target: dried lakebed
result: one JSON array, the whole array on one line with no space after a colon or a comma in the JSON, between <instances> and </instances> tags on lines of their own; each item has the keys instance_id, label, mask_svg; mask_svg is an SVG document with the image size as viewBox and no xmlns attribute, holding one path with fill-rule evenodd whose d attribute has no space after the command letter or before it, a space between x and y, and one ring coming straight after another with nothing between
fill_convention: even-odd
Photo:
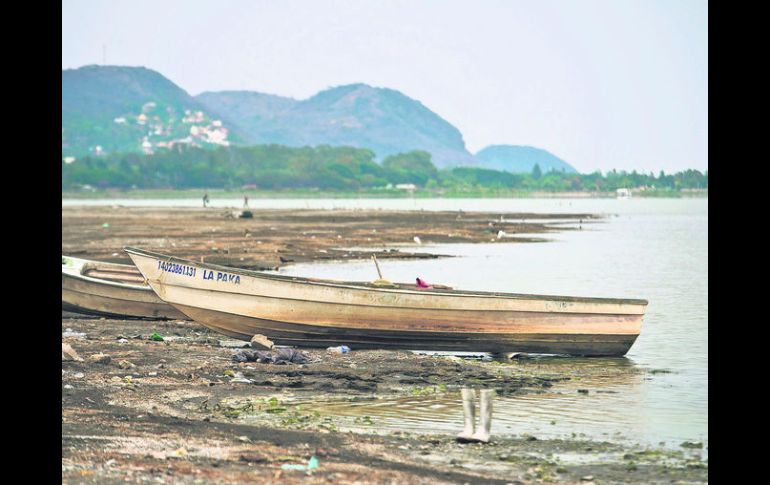
<instances>
[{"instance_id":1,"label":"dried lakebed","mask_svg":"<svg viewBox=\"0 0 770 485\"><path fill-rule=\"evenodd\" d=\"M62 470L64 482L152 481L174 483L213 482L347 482L453 483L615 482L634 483L708 482L707 460L696 442L674 451L579 439L540 439L535 435L494 436L491 445L456 444L451 433L420 432L415 426L397 430L380 428L376 416L344 416L327 410L330 405L423 396L459 401L459 386L466 385L497 389L499 395L521 395L563 386L572 379L568 375L544 373L539 365L523 360L504 363L415 354L410 352L356 351L342 355L309 350L309 363L284 365L233 362L234 343L191 322L97 319L62 313L63 342L70 344L85 361L62 361ZM306 472L282 470L284 464L306 463L311 456L316 456L320 465L306 477ZM165 336L163 342L150 340L153 331ZM618 378L636 370L620 368ZM446 416L448 421L456 420L459 432L461 417Z\"/></svg>"}]
</instances>

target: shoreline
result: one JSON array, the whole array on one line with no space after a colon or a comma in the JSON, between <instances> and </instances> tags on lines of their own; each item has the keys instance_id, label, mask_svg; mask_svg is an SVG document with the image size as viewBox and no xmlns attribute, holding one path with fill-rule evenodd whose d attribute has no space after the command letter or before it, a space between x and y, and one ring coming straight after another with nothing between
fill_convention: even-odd
<instances>
[{"instance_id":1,"label":"shoreline","mask_svg":"<svg viewBox=\"0 0 770 485\"><path fill-rule=\"evenodd\" d=\"M419 250L422 245L448 243L493 243L497 244L543 242L549 233L576 230L575 225L580 226L601 221L603 216L586 213L561 214L440 211L357 210L351 209L252 209L253 218L245 219L236 217L233 210L221 208L167 208L108 206L75 206L62 208L62 255L110 262L131 264L122 247L133 246L187 259L252 270L275 270L286 264L316 261L339 261L370 258L373 253L379 259L434 259L445 255ZM391 249L378 249L387 244ZM573 225L564 225L565 220Z\"/></svg>"},{"instance_id":2,"label":"shoreline","mask_svg":"<svg viewBox=\"0 0 770 485\"><path fill-rule=\"evenodd\" d=\"M386 199L436 198L457 199L467 198L480 199L486 198L497 199L511 198L516 199L526 198L545 199L563 198L568 199L612 199L617 198L616 192L589 192L585 191L565 192L555 192L508 190L479 190L446 192L421 189L414 192L395 190L359 191L328 191L295 189L278 191L247 189L240 190L214 189L204 189L180 189L174 190L152 189L141 189L123 190L111 189L91 191L62 191L62 200L137 199L135 200L154 199L169 200L178 199L201 199L203 194L207 192L211 198L228 199L242 199L246 194L251 199ZM632 190L632 197L645 198L708 198L708 189L693 189L679 191L657 190Z\"/></svg>"},{"instance_id":3,"label":"shoreline","mask_svg":"<svg viewBox=\"0 0 770 485\"><path fill-rule=\"evenodd\" d=\"M190 484L196 480L235 483L271 482L400 483L667 483L672 482L707 483L708 461L701 443L686 443L675 449L579 438L548 439L529 434L510 436L493 433L490 444L457 444L452 433L416 433L410 425L394 431L380 429L378 416L357 416L353 426L311 402L322 403L331 396L347 402L402 396L415 400L425 396L459 400L459 386L495 388L499 395L541 392L569 381L570 376L544 373L536 361L485 362L468 359L426 356L397 351L354 351L343 355L329 354L322 350L309 350L310 363L283 365L232 362L231 356L236 350L230 340L188 321L121 320L79 317L62 312L62 330L78 335L62 337L85 361L62 361L62 479L85 482L159 480ZM283 464L305 464L314 455L320 466L312 472L283 470ZM461 415L447 415L461 430ZM156 331L166 339L159 343L149 338Z\"/></svg>"}]
</instances>

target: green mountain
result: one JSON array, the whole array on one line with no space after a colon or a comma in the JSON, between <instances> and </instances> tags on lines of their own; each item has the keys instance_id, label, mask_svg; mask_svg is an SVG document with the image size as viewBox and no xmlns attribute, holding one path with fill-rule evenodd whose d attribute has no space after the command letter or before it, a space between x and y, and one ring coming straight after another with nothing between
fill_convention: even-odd
<instances>
[{"instance_id":1,"label":"green mountain","mask_svg":"<svg viewBox=\"0 0 770 485\"><path fill-rule=\"evenodd\" d=\"M523 146L499 145L490 146L473 155L469 153L459 130L418 101L392 89L374 87L361 83L334 87L302 100L249 91L206 92L194 97L156 71L141 67L91 65L62 71L62 158L120 152L151 153L179 146L210 148L220 146L254 144L277 144L293 147L326 145L365 148L373 151L379 161L396 154L419 150L430 153L432 162L439 168L474 166L511 172L530 172L536 163L544 173L552 169L576 172L573 167L545 150Z\"/></svg>"},{"instance_id":2,"label":"green mountain","mask_svg":"<svg viewBox=\"0 0 770 485\"><path fill-rule=\"evenodd\" d=\"M176 143L193 146L212 146L224 145L240 140L232 125L209 115L204 106L179 87L157 72L143 67L105 66L92 66L62 70L62 156L80 156L88 154L118 152L153 152L159 148L172 146Z\"/></svg>"},{"instance_id":3,"label":"green mountain","mask_svg":"<svg viewBox=\"0 0 770 485\"><path fill-rule=\"evenodd\" d=\"M433 163L439 168L463 165L476 165L476 161L467 150L460 131L419 102L395 90L375 87L364 84L352 84L327 89L305 100L297 100L259 93L242 91L206 92L196 97L209 111L235 123L243 130L249 143L273 143L291 146L340 145L367 148L375 152L377 159L381 160L390 155L416 150L423 150L431 153Z\"/></svg>"},{"instance_id":4,"label":"green mountain","mask_svg":"<svg viewBox=\"0 0 770 485\"><path fill-rule=\"evenodd\" d=\"M545 150L529 146L507 145L489 145L475 154L480 167L514 173L530 173L535 165L538 164L543 173L553 170L571 173L577 173L576 169L560 158Z\"/></svg>"}]
</instances>

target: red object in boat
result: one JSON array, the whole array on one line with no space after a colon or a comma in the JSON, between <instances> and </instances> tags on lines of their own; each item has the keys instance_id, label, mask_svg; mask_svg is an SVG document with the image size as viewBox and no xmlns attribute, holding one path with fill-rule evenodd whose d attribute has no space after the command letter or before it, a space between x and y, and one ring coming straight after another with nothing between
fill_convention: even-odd
<instances>
[{"instance_id":1,"label":"red object in boat","mask_svg":"<svg viewBox=\"0 0 770 485\"><path fill-rule=\"evenodd\" d=\"M432 286L427 284L427 283L420 278L418 277L416 280L417 286L420 288L432 288Z\"/></svg>"}]
</instances>

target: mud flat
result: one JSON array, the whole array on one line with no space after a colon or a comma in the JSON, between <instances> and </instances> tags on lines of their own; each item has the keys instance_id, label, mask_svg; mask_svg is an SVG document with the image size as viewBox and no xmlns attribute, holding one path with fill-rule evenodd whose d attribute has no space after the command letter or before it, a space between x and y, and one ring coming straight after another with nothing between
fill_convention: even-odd
<instances>
[{"instance_id":1,"label":"mud flat","mask_svg":"<svg viewBox=\"0 0 770 485\"><path fill-rule=\"evenodd\" d=\"M599 221L599 216L588 214L544 214L361 210L253 210L253 218L245 219L234 216L241 210L179 208L99 207L62 207L62 254L78 257L131 264L129 259L122 249L125 245L168 253L178 257L247 269L274 269L292 262L369 258L373 252L380 259L435 258L441 256L416 249L415 236L422 244L441 243L499 243L540 242L546 240L548 233L575 229L575 225ZM358 250L350 248L374 247L390 245L390 250ZM399 245L410 246L403 249L391 247Z\"/></svg>"}]
</instances>

